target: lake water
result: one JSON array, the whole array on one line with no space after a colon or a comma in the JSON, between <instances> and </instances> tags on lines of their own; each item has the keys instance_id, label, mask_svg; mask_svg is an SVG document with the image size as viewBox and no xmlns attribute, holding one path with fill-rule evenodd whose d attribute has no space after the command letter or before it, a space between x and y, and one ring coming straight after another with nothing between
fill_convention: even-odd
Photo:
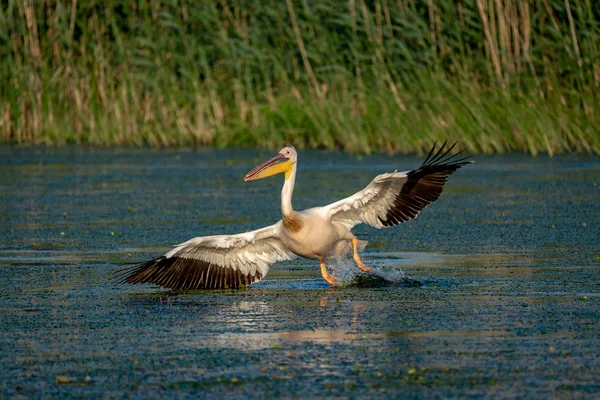
<instances>
[{"instance_id":1,"label":"lake water","mask_svg":"<svg viewBox=\"0 0 600 400\"><path fill-rule=\"evenodd\" d=\"M130 286L113 284L109 279L122 263L152 258L169 250L169 246L196 236L242 232L271 224L279 219L280 177L244 184L242 176L273 153L251 149L223 150L56 149L0 147L1 195L0 286L0 397L130 396L135 397L340 397L525 397L594 398L600 393L600 156L529 157L525 155L475 156L476 163L453 174L440 200L423 211L416 220L383 231L357 225L356 236L370 241L362 258L380 276L397 283L361 277L353 263L339 262L330 268L349 279L344 287L332 288L322 280L316 261L301 259L275 265L264 280L241 291L174 293L152 285ZM417 168L422 157L352 156L337 152L301 151L294 203L296 209L326 204L360 190L378 173Z\"/></svg>"}]
</instances>

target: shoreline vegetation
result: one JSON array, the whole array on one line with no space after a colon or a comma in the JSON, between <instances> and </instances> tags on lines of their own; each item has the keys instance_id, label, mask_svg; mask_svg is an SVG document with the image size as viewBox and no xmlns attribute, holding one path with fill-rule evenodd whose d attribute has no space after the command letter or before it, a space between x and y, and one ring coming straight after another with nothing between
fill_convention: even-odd
<instances>
[{"instance_id":1,"label":"shoreline vegetation","mask_svg":"<svg viewBox=\"0 0 600 400\"><path fill-rule=\"evenodd\" d=\"M154 1L7 0L0 5L0 142L20 144L165 147L180 146L250 146L276 148L289 143L301 148L335 148L358 153L426 152L434 140L456 140L471 153L502 153L508 151L555 154L565 152L600 153L600 8L595 0L394 0L302 1L284 0Z\"/></svg>"}]
</instances>

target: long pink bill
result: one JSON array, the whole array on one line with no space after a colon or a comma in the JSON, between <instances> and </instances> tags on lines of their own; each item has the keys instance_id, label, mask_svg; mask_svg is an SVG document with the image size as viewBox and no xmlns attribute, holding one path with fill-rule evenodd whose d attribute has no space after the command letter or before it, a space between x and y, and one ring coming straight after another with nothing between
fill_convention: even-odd
<instances>
[{"instance_id":1,"label":"long pink bill","mask_svg":"<svg viewBox=\"0 0 600 400\"><path fill-rule=\"evenodd\" d=\"M279 153L278 155L254 168L244 176L244 181L252 180L254 179L258 179L265 176L260 176L261 173L271 167L283 162L289 161L289 158Z\"/></svg>"}]
</instances>

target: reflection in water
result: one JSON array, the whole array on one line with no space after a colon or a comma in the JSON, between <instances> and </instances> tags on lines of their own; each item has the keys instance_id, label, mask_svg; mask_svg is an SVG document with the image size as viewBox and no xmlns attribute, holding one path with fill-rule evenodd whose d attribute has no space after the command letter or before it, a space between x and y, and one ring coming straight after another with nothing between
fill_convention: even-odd
<instances>
[{"instance_id":1,"label":"reflection in water","mask_svg":"<svg viewBox=\"0 0 600 400\"><path fill-rule=\"evenodd\" d=\"M256 327L263 320L277 317L273 313L268 303L264 301L242 301L227 305L218 305L216 309L210 310L211 311L198 316L200 323L208 323L225 324L236 327L236 329L244 329L251 330Z\"/></svg>"},{"instance_id":2,"label":"reflection in water","mask_svg":"<svg viewBox=\"0 0 600 400\"><path fill-rule=\"evenodd\" d=\"M320 297L319 306L322 308L327 306L327 302L328 298L324 296L322 296Z\"/></svg>"},{"instance_id":3,"label":"reflection in water","mask_svg":"<svg viewBox=\"0 0 600 400\"><path fill-rule=\"evenodd\" d=\"M226 333L208 338L204 336L202 342L187 342L188 346L199 349L204 348L249 350L253 351L271 348L279 348L282 342L288 345L293 345L303 342L320 343L324 344L341 343L351 346L365 346L365 341L398 338L414 339L427 338L476 337L481 340L494 339L511 335L511 331L503 330L459 331L429 331L421 332L397 331L366 333L359 333L351 329L332 330L319 329L313 330L250 333L246 332L238 333Z\"/></svg>"}]
</instances>

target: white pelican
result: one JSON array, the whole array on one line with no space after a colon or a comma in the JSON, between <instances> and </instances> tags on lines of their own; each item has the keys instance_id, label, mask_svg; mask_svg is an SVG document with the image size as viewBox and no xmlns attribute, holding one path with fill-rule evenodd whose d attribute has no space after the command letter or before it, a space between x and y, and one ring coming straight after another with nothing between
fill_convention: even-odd
<instances>
[{"instance_id":1,"label":"white pelican","mask_svg":"<svg viewBox=\"0 0 600 400\"><path fill-rule=\"evenodd\" d=\"M280 173L285 175L281 198L282 219L273 225L241 234L198 237L178 245L163 256L125 269L116 277L123 283L151 283L177 290L239 288L262 279L267 273L271 264L299 256L319 260L322 276L329 284L336 285L337 278L326 271L325 259L343 256L351 252L358 267L367 272L372 272L361 260L357 250L367 244L359 240L350 231L356 224L365 223L377 228L393 226L415 218L425 207L439 198L448 176L465 164L472 163L467 157L458 158L457 154L449 155L456 143L447 149L445 143L436 151L435 144L420 167L412 171L387 173L376 176L366 188L349 197L323 207L317 207L298 212L292 208L292 197L297 169L297 154L294 147L285 147L273 158L256 167L245 175L244 181L261 179Z\"/></svg>"}]
</instances>

